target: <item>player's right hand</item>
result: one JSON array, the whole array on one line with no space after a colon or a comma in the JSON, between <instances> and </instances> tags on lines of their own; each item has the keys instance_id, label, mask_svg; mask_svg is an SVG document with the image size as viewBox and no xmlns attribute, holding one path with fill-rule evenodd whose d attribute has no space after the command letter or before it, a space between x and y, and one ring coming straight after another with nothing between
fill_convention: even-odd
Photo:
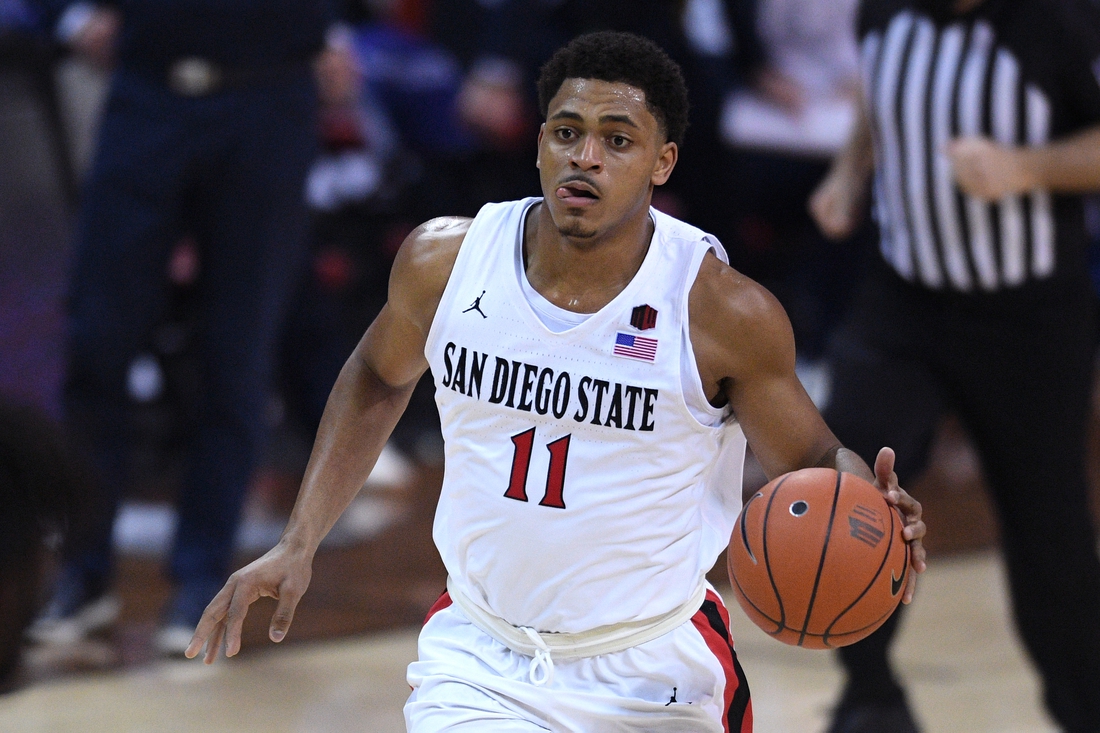
<instances>
[{"instance_id":1,"label":"player's right hand","mask_svg":"<svg viewBox=\"0 0 1100 733\"><path fill-rule=\"evenodd\" d=\"M210 664L215 660L224 643L225 657L232 657L240 651L242 627L249 606L261 597L277 598L278 604L269 628L269 636L273 642L280 642L285 636L292 622L296 606L308 587L312 571L312 553L287 547L281 542L266 554L233 574L204 611L185 654L186 658L194 658L205 647L205 663Z\"/></svg>"}]
</instances>

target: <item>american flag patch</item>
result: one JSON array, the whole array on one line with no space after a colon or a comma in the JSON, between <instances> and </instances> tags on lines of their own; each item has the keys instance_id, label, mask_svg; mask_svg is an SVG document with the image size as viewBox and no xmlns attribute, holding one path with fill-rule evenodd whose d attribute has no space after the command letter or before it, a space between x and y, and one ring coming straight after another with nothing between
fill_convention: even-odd
<instances>
[{"instance_id":1,"label":"american flag patch","mask_svg":"<svg viewBox=\"0 0 1100 733\"><path fill-rule=\"evenodd\" d=\"M655 358L658 343L657 339L617 332L613 351L613 355L653 362Z\"/></svg>"}]
</instances>

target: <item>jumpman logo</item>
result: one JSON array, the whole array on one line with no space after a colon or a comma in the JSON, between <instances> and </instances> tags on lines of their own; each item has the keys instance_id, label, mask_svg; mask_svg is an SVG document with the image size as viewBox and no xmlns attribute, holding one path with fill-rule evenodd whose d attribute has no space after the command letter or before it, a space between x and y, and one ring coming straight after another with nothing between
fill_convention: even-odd
<instances>
[{"instance_id":1,"label":"jumpman logo","mask_svg":"<svg viewBox=\"0 0 1100 733\"><path fill-rule=\"evenodd\" d=\"M666 707L675 704L679 704L676 697L677 690L674 686L672 695L668 703L665 704ZM686 704L691 705L691 702L687 702Z\"/></svg>"},{"instance_id":2,"label":"jumpman logo","mask_svg":"<svg viewBox=\"0 0 1100 733\"><path fill-rule=\"evenodd\" d=\"M480 306L480 302L486 291L484 289L481 294L474 300L470 307L461 312L464 313L468 312L472 310L476 310L484 318L488 318L481 309Z\"/></svg>"}]
</instances>

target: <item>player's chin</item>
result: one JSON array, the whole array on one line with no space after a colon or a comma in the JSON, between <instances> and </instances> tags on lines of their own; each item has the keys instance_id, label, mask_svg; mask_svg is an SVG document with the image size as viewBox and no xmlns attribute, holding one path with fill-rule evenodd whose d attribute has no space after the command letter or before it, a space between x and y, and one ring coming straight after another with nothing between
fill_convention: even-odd
<instances>
[{"instance_id":1,"label":"player's chin","mask_svg":"<svg viewBox=\"0 0 1100 733\"><path fill-rule=\"evenodd\" d=\"M578 239L587 239L595 236L598 231L598 225L588 211L582 209L564 208L552 213L555 228L563 236Z\"/></svg>"},{"instance_id":2,"label":"player's chin","mask_svg":"<svg viewBox=\"0 0 1100 733\"><path fill-rule=\"evenodd\" d=\"M584 222L576 220L569 220L558 226L558 233L567 238L577 240L587 240L596 237L598 233L598 229Z\"/></svg>"}]
</instances>

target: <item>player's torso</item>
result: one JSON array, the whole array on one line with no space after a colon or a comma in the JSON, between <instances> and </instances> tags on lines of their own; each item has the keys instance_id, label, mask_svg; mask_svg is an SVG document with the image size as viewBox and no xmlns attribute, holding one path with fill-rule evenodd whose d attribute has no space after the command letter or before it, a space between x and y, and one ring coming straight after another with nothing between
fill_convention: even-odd
<instances>
[{"instance_id":1,"label":"player's torso","mask_svg":"<svg viewBox=\"0 0 1100 733\"><path fill-rule=\"evenodd\" d=\"M549 631L577 631L666 612L690 596L728 537L731 506L716 506L706 497L708 473L723 442L737 442L741 432L702 425L686 408L680 371L685 363L697 373L693 358L684 359L687 292L707 245L678 238L674 220L664 217L638 274L612 302L576 327L555 334L538 319L523 292L520 250L521 222L532 201L487 206L470 227L433 324L426 351L433 372L446 448L445 479L435 524L435 538L451 577L471 598L512 623ZM728 483L739 504L739 475Z\"/></svg>"}]
</instances>

